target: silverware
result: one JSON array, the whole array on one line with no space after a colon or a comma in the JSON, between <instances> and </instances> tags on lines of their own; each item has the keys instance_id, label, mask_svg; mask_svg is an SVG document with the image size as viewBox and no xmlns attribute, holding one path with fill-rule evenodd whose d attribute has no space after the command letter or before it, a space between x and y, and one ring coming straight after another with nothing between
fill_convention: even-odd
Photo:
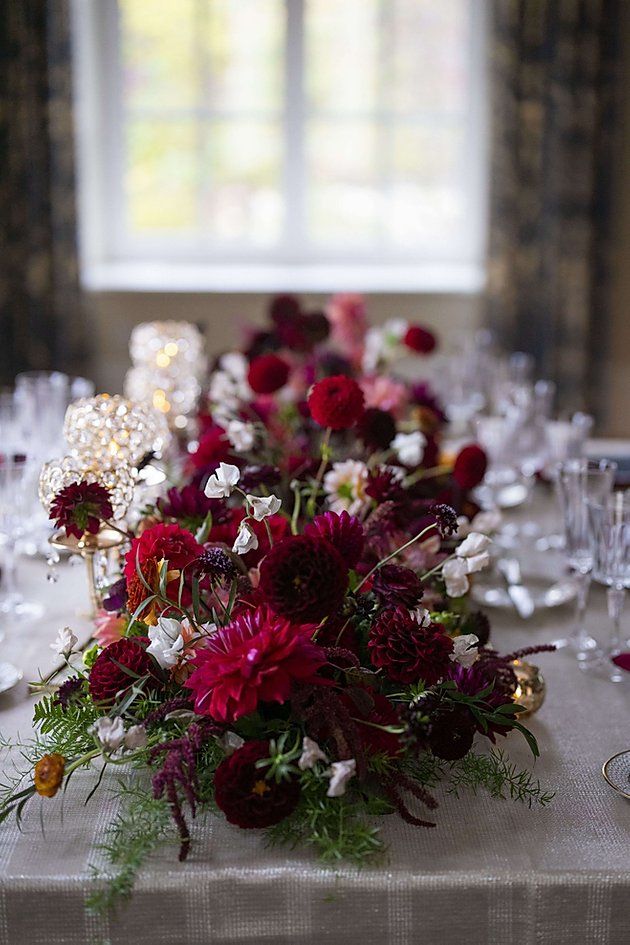
<instances>
[{"instance_id":1,"label":"silverware","mask_svg":"<svg viewBox=\"0 0 630 945\"><path fill-rule=\"evenodd\" d=\"M507 593L521 619L529 619L535 611L535 605L532 595L528 589L523 585L519 561L514 558L502 558L497 561L497 569L504 578L506 583Z\"/></svg>"}]
</instances>

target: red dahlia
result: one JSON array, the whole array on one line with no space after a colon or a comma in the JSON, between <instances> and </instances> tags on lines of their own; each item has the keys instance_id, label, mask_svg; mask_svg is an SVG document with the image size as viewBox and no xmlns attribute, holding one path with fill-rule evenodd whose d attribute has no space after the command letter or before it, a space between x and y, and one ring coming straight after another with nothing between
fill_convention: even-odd
<instances>
[{"instance_id":1,"label":"red dahlia","mask_svg":"<svg viewBox=\"0 0 630 945\"><path fill-rule=\"evenodd\" d=\"M453 643L438 624L434 624L424 627L403 607L387 608L379 615L370 632L368 648L372 664L378 668L382 668L390 679L407 685L421 680L428 686L436 684L449 669Z\"/></svg>"},{"instance_id":2,"label":"red dahlia","mask_svg":"<svg viewBox=\"0 0 630 945\"><path fill-rule=\"evenodd\" d=\"M337 375L325 378L314 385L308 397L308 407L313 418L321 427L329 427L334 430L348 429L354 425L364 412L364 395L356 381L343 375Z\"/></svg>"},{"instance_id":3,"label":"red dahlia","mask_svg":"<svg viewBox=\"0 0 630 945\"><path fill-rule=\"evenodd\" d=\"M475 444L464 446L456 458L452 474L455 481L462 489L467 490L471 489L480 484L484 477L487 467L487 459L486 454L482 448Z\"/></svg>"},{"instance_id":4,"label":"red dahlia","mask_svg":"<svg viewBox=\"0 0 630 945\"><path fill-rule=\"evenodd\" d=\"M50 508L49 516L58 528L65 528L66 533L80 539L86 532L94 534L98 532L101 522L111 519L113 514L109 491L99 483L82 481L65 486L55 497Z\"/></svg>"},{"instance_id":5,"label":"red dahlia","mask_svg":"<svg viewBox=\"0 0 630 945\"><path fill-rule=\"evenodd\" d=\"M287 537L273 547L260 564L260 590L274 611L298 622L318 622L326 616L335 613L343 601L348 585L348 566L337 549L327 540L309 535Z\"/></svg>"},{"instance_id":6,"label":"red dahlia","mask_svg":"<svg viewBox=\"0 0 630 945\"><path fill-rule=\"evenodd\" d=\"M326 661L324 651L310 640L315 626L295 625L274 613L264 604L253 611L243 613L208 638L206 646L198 651L193 662L195 669L184 685L195 693L195 712L202 715L208 715L220 722L232 722L244 715L254 712L260 702L283 703L288 699L294 681L314 682L317 671Z\"/></svg>"},{"instance_id":7,"label":"red dahlia","mask_svg":"<svg viewBox=\"0 0 630 945\"><path fill-rule=\"evenodd\" d=\"M371 407L366 409L358 423L357 434L369 450L384 450L388 448L396 434L396 422L390 412L376 407Z\"/></svg>"},{"instance_id":8,"label":"red dahlia","mask_svg":"<svg viewBox=\"0 0 630 945\"><path fill-rule=\"evenodd\" d=\"M189 456L189 462L196 470L209 471L213 470L222 462L228 462L232 459L230 444L223 426L213 425L204 431L200 437L196 451Z\"/></svg>"},{"instance_id":9,"label":"red dahlia","mask_svg":"<svg viewBox=\"0 0 630 945\"><path fill-rule=\"evenodd\" d=\"M250 362L248 373L248 384L256 394L272 394L284 386L288 380L290 369L286 361L274 354L265 354L257 356Z\"/></svg>"},{"instance_id":10,"label":"red dahlia","mask_svg":"<svg viewBox=\"0 0 630 945\"><path fill-rule=\"evenodd\" d=\"M133 539L130 550L126 556L124 574L128 582L133 576L136 571L136 564L141 565L150 558L167 561L169 570L181 570L201 555L204 549L196 541L191 533L177 524L168 524L158 523L144 531L140 537Z\"/></svg>"},{"instance_id":11,"label":"red dahlia","mask_svg":"<svg viewBox=\"0 0 630 945\"><path fill-rule=\"evenodd\" d=\"M361 522L345 510L340 513L329 511L318 516L306 526L304 534L325 539L340 553L348 568L354 568L360 559L364 544L364 531Z\"/></svg>"},{"instance_id":12,"label":"red dahlia","mask_svg":"<svg viewBox=\"0 0 630 945\"><path fill-rule=\"evenodd\" d=\"M434 350L437 342L434 334L421 326L413 325L408 328L404 338L404 342L406 346L417 353L428 354Z\"/></svg>"},{"instance_id":13,"label":"red dahlia","mask_svg":"<svg viewBox=\"0 0 630 945\"><path fill-rule=\"evenodd\" d=\"M257 762L270 757L270 747L268 741L248 741L228 757L223 760L216 770L214 779L216 804L225 814L227 821L244 829L269 827L279 822L291 814L298 804L300 793L299 781L294 778L280 780L266 779L264 768L256 767Z\"/></svg>"},{"instance_id":14,"label":"red dahlia","mask_svg":"<svg viewBox=\"0 0 630 945\"><path fill-rule=\"evenodd\" d=\"M417 574L409 568L392 564L379 568L374 574L372 581L372 589L382 603L391 606L399 606L412 608L419 603L423 595L423 586Z\"/></svg>"},{"instance_id":15,"label":"red dahlia","mask_svg":"<svg viewBox=\"0 0 630 945\"><path fill-rule=\"evenodd\" d=\"M123 638L112 643L100 652L91 668L89 676L89 686L90 694L94 702L100 704L110 704L133 684L137 678L145 675L151 668L150 658L138 641L127 638Z\"/></svg>"}]
</instances>

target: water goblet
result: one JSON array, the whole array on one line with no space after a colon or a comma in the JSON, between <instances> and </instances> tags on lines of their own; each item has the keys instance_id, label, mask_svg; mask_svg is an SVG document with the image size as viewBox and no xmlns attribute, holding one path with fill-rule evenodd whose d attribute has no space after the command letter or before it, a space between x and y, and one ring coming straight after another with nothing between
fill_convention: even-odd
<instances>
[{"instance_id":1,"label":"water goblet","mask_svg":"<svg viewBox=\"0 0 630 945\"><path fill-rule=\"evenodd\" d=\"M574 574L576 585L576 621L571 634L566 638L554 642L557 648L571 648L580 662L597 657L597 642L586 632L584 624L593 565L593 546L587 501L602 502L612 492L617 464L609 460L591 461L584 459L570 459L558 465L556 482L564 529L564 551L567 562Z\"/></svg>"},{"instance_id":2,"label":"water goblet","mask_svg":"<svg viewBox=\"0 0 630 945\"><path fill-rule=\"evenodd\" d=\"M621 639L620 625L625 599L625 589L630 586L630 496L621 492L616 492L600 501L591 501L587 503L593 542L593 575L607 586L607 607L612 626L610 638L597 665L598 669L603 668L609 680L615 683L630 681L630 674L615 663L614 659L624 650Z\"/></svg>"},{"instance_id":3,"label":"water goblet","mask_svg":"<svg viewBox=\"0 0 630 945\"><path fill-rule=\"evenodd\" d=\"M37 462L23 454L5 454L0 455L0 543L3 555L2 582L0 589L0 613L10 616L14 619L25 618L40 618L43 613L43 607L39 602L25 600L18 588L17 579L17 561L16 544L27 528L30 516L30 498L36 487L39 470Z\"/></svg>"}]
</instances>

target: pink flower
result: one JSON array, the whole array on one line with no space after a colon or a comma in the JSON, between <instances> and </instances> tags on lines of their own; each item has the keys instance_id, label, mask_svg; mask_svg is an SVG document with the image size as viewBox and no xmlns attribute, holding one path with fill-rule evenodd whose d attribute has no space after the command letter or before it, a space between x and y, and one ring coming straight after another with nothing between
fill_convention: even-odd
<instances>
[{"instance_id":1,"label":"pink flower","mask_svg":"<svg viewBox=\"0 0 630 945\"><path fill-rule=\"evenodd\" d=\"M95 630L93 635L95 639L101 647L105 647L114 642L122 638L126 625L126 620L125 618L101 609L97 613L94 619Z\"/></svg>"},{"instance_id":2,"label":"pink flower","mask_svg":"<svg viewBox=\"0 0 630 945\"><path fill-rule=\"evenodd\" d=\"M297 625L271 611L269 607L263 605L252 611L241 614L229 624L209 637L206 646L198 651L193 663L195 669L185 684L195 695L195 711L201 715L208 715L220 722L231 722L255 711L260 702L284 703L289 697L294 681L316 682L315 673L326 661L324 651L310 640L316 625Z\"/></svg>"},{"instance_id":3,"label":"pink flower","mask_svg":"<svg viewBox=\"0 0 630 945\"><path fill-rule=\"evenodd\" d=\"M332 339L347 356L356 361L360 362L365 334L367 330L367 323L364 298L357 294L336 294L330 301L326 310L327 317L332 326Z\"/></svg>"},{"instance_id":4,"label":"pink flower","mask_svg":"<svg viewBox=\"0 0 630 945\"><path fill-rule=\"evenodd\" d=\"M366 408L376 407L382 410L388 411L398 416L407 404L409 396L405 385L383 375L371 375L361 378L360 385L364 394Z\"/></svg>"}]
</instances>

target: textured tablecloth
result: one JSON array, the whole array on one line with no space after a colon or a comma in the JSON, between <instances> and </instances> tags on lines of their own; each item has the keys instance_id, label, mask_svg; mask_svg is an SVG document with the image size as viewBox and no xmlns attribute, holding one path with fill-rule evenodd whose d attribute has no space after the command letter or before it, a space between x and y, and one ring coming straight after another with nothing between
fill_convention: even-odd
<instances>
[{"instance_id":1,"label":"textured tablecloth","mask_svg":"<svg viewBox=\"0 0 630 945\"><path fill-rule=\"evenodd\" d=\"M630 944L630 804L614 793L601 777L602 761L630 745L630 690L582 675L572 657L561 653L537 657L548 681L547 703L530 722L543 754L536 766L537 777L558 795L548 808L530 810L512 802L465 794L458 800L439 792L438 827L432 831L412 828L393 815L381 821L389 846L387 862L379 869L323 868L309 851L268 850L257 832L241 831L210 815L196 822L190 860L179 865L174 847L162 850L141 873L132 901L113 918L92 916L83 905L91 887L90 867L100 863L97 847L117 806L105 792L84 804L92 779L78 774L63 800L36 799L28 806L21 834L12 822L0 827L0 942L33 945L101 943L160 945L164 943L287 945L326 943L333 945L480 945L484 943L532 945ZM75 609L88 604L81 570L64 565L57 585L46 583L44 565L28 561L22 570L29 589L47 603L47 617L36 626L9 627L0 652L22 664L28 676L52 663L48 645L58 627L69 622L76 630L88 628ZM494 642L503 650L551 640L568 627L573 612L569 606L539 614L526 623L512 614L493 612ZM4 734L30 731L30 700L25 687L0 699L0 727ZM589 622L597 637L608 631L603 592L598 588L591 595ZM514 761L529 764L527 748L516 734L505 743ZM44 835L40 818L40 805L46 808ZM550 522L539 503L539 519Z\"/></svg>"}]
</instances>

